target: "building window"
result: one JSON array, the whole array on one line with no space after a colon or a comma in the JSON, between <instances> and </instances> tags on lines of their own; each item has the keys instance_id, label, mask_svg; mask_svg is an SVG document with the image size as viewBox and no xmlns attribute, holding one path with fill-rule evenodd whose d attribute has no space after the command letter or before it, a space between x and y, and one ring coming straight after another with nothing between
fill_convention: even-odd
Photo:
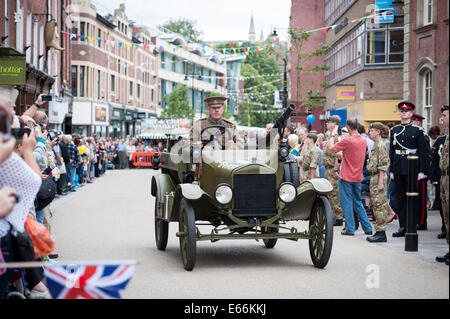
<instances>
[{"instance_id":1,"label":"building window","mask_svg":"<svg viewBox=\"0 0 450 319\"><path fill-rule=\"evenodd\" d=\"M97 72L97 99L101 100L100 92L101 94L101 72L99 69Z\"/></svg>"},{"instance_id":2,"label":"building window","mask_svg":"<svg viewBox=\"0 0 450 319\"><path fill-rule=\"evenodd\" d=\"M140 84L137 84L137 98L140 99L140 92L141 88Z\"/></svg>"},{"instance_id":3,"label":"building window","mask_svg":"<svg viewBox=\"0 0 450 319\"><path fill-rule=\"evenodd\" d=\"M130 96L133 97L133 82L130 81L129 92L130 92Z\"/></svg>"},{"instance_id":4,"label":"building window","mask_svg":"<svg viewBox=\"0 0 450 319\"><path fill-rule=\"evenodd\" d=\"M85 22L80 22L80 36L83 37L86 35L86 26Z\"/></svg>"},{"instance_id":5,"label":"building window","mask_svg":"<svg viewBox=\"0 0 450 319\"><path fill-rule=\"evenodd\" d=\"M8 36L3 43L3 44L5 47L9 47L9 4L10 0L5 0L5 9L4 13L5 21L5 36Z\"/></svg>"},{"instance_id":6,"label":"building window","mask_svg":"<svg viewBox=\"0 0 450 319\"><path fill-rule=\"evenodd\" d=\"M426 70L422 76L422 102L425 119L425 127L426 133L431 128L432 124L433 93L432 72L431 70Z\"/></svg>"},{"instance_id":7,"label":"building window","mask_svg":"<svg viewBox=\"0 0 450 319\"><path fill-rule=\"evenodd\" d=\"M86 96L85 95L85 66L80 66L80 92L79 96L82 97Z\"/></svg>"},{"instance_id":8,"label":"building window","mask_svg":"<svg viewBox=\"0 0 450 319\"><path fill-rule=\"evenodd\" d=\"M357 0L325 0L325 7L324 5L325 13L325 24L328 25L332 24L341 17L344 12Z\"/></svg>"},{"instance_id":9,"label":"building window","mask_svg":"<svg viewBox=\"0 0 450 319\"><path fill-rule=\"evenodd\" d=\"M114 92L115 92L115 76L113 75L111 75L111 91Z\"/></svg>"},{"instance_id":10,"label":"building window","mask_svg":"<svg viewBox=\"0 0 450 319\"><path fill-rule=\"evenodd\" d=\"M433 23L433 0L422 0L423 2L423 26L425 26Z\"/></svg>"},{"instance_id":11,"label":"building window","mask_svg":"<svg viewBox=\"0 0 450 319\"><path fill-rule=\"evenodd\" d=\"M78 67L76 66L72 66L72 94L74 97L78 96L78 85L77 87L78 81Z\"/></svg>"},{"instance_id":12,"label":"building window","mask_svg":"<svg viewBox=\"0 0 450 319\"><path fill-rule=\"evenodd\" d=\"M103 42L99 39L102 39L102 34L101 29L98 29L98 42L97 40L98 44L98 47L101 48L101 42Z\"/></svg>"}]
</instances>

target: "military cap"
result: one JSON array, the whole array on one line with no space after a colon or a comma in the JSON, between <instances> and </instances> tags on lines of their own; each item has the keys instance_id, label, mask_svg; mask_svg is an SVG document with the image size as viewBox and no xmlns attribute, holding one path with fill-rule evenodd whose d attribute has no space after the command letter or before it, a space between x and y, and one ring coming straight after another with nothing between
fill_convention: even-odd
<instances>
[{"instance_id":1,"label":"military cap","mask_svg":"<svg viewBox=\"0 0 450 319\"><path fill-rule=\"evenodd\" d=\"M313 139L314 143L316 143L318 138L317 134L313 133L309 133L308 135L307 133L307 138L309 138Z\"/></svg>"},{"instance_id":2,"label":"military cap","mask_svg":"<svg viewBox=\"0 0 450 319\"><path fill-rule=\"evenodd\" d=\"M425 118L419 114L414 113L412 117L411 116L411 120L418 121L422 122Z\"/></svg>"},{"instance_id":3,"label":"military cap","mask_svg":"<svg viewBox=\"0 0 450 319\"><path fill-rule=\"evenodd\" d=\"M443 112L447 110L448 112L449 108L449 105L443 105L441 109L441 112Z\"/></svg>"},{"instance_id":4,"label":"military cap","mask_svg":"<svg viewBox=\"0 0 450 319\"><path fill-rule=\"evenodd\" d=\"M334 115L330 116L327 120L327 122L333 122L339 125L341 122L341 118L337 115Z\"/></svg>"},{"instance_id":5,"label":"military cap","mask_svg":"<svg viewBox=\"0 0 450 319\"><path fill-rule=\"evenodd\" d=\"M407 101L403 101L398 104L398 109L400 110L404 110L411 111L415 109L415 105L412 103Z\"/></svg>"},{"instance_id":6,"label":"military cap","mask_svg":"<svg viewBox=\"0 0 450 319\"><path fill-rule=\"evenodd\" d=\"M381 131L384 131L386 128L386 126L380 122L373 122L375 123L371 123L369 128L372 129L377 129Z\"/></svg>"},{"instance_id":7,"label":"military cap","mask_svg":"<svg viewBox=\"0 0 450 319\"><path fill-rule=\"evenodd\" d=\"M203 99L205 100L203 101L206 102L208 107L222 107L227 99L227 97L221 96L214 96Z\"/></svg>"}]
</instances>

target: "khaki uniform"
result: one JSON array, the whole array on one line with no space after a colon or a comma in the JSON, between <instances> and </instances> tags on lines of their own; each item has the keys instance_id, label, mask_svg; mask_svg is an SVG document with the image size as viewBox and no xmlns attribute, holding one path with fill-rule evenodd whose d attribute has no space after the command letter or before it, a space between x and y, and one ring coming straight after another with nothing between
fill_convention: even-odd
<instances>
[{"instance_id":1,"label":"khaki uniform","mask_svg":"<svg viewBox=\"0 0 450 319\"><path fill-rule=\"evenodd\" d=\"M313 168L318 169L318 164L320 160L320 156L318 151L315 145L314 145L310 148L304 145L302 152L303 159L302 164L303 174L302 181L305 181L310 180L310 169Z\"/></svg>"},{"instance_id":2,"label":"khaki uniform","mask_svg":"<svg viewBox=\"0 0 450 319\"><path fill-rule=\"evenodd\" d=\"M442 175L441 176L441 187L440 189L441 193L442 209L444 220L445 226L447 231L446 240L449 245L449 172L449 134L445 141L441 157L440 158L440 167Z\"/></svg>"},{"instance_id":3,"label":"khaki uniform","mask_svg":"<svg viewBox=\"0 0 450 319\"><path fill-rule=\"evenodd\" d=\"M212 134L217 136L221 135L221 140L218 140L219 146L225 145L225 143L231 140L236 144L236 148L242 149L244 146L244 142L239 135L235 124L227 119L220 119L219 121L215 121L209 117L198 120L194 123L193 127L190 132L190 142L195 143L202 140L202 139L209 140ZM205 131L201 137L201 132L204 128L214 125L220 125L226 127L225 133L222 135L220 129L216 128L212 128ZM207 148L213 148L215 143L211 142L206 145L203 145Z\"/></svg>"},{"instance_id":4,"label":"khaki uniform","mask_svg":"<svg viewBox=\"0 0 450 319\"><path fill-rule=\"evenodd\" d=\"M384 187L381 191L378 190L379 172L380 170L386 172L390 164L389 156L384 142L382 140L375 142L370 154L367 165L367 169L371 175L370 182L370 196L374 215L376 222L375 231L378 232L386 231L387 219L388 212L387 207L388 203L387 192L387 174L384 175L383 183Z\"/></svg>"},{"instance_id":5,"label":"khaki uniform","mask_svg":"<svg viewBox=\"0 0 450 319\"><path fill-rule=\"evenodd\" d=\"M327 145L331 137L331 132L326 132L327 142L325 146L323 151L322 162L325 167L325 177L331 184L333 188L332 192L328 193L328 199L330 203L332 210L334 220L342 220L344 217L343 211L341 207L339 196L338 180L333 175L334 166L336 158L336 153L332 150L328 150ZM335 143L339 142L338 137L334 137L334 141Z\"/></svg>"}]
</instances>

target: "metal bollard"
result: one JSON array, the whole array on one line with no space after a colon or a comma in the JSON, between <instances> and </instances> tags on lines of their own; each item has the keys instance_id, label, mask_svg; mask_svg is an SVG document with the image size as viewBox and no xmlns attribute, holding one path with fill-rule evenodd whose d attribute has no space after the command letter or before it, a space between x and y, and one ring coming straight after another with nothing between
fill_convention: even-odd
<instances>
[{"instance_id":1,"label":"metal bollard","mask_svg":"<svg viewBox=\"0 0 450 319\"><path fill-rule=\"evenodd\" d=\"M418 173L418 164L419 156L408 156L408 186L406 195L407 197L406 227L405 242L405 251L418 251L417 219L418 199L417 181Z\"/></svg>"}]
</instances>

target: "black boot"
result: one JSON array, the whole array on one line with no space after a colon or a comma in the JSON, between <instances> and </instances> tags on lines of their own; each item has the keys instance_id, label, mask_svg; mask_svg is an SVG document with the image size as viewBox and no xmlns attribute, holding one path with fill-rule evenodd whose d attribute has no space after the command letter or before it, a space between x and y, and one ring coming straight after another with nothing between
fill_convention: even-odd
<instances>
[{"instance_id":1,"label":"black boot","mask_svg":"<svg viewBox=\"0 0 450 319\"><path fill-rule=\"evenodd\" d=\"M385 231L381 231L377 232L372 236L365 238L370 242L387 242L387 239Z\"/></svg>"},{"instance_id":2,"label":"black boot","mask_svg":"<svg viewBox=\"0 0 450 319\"><path fill-rule=\"evenodd\" d=\"M437 238L440 239L446 239L446 233L447 232L443 231L439 234L438 234Z\"/></svg>"},{"instance_id":3,"label":"black boot","mask_svg":"<svg viewBox=\"0 0 450 319\"><path fill-rule=\"evenodd\" d=\"M449 257L449 253L445 254L447 255L441 256L437 256L436 259L437 262L446 262L448 264Z\"/></svg>"},{"instance_id":4,"label":"black boot","mask_svg":"<svg viewBox=\"0 0 450 319\"><path fill-rule=\"evenodd\" d=\"M391 236L396 237L404 237L406 233L406 229L404 227L400 227L397 231L398 232L393 233L393 235Z\"/></svg>"}]
</instances>

